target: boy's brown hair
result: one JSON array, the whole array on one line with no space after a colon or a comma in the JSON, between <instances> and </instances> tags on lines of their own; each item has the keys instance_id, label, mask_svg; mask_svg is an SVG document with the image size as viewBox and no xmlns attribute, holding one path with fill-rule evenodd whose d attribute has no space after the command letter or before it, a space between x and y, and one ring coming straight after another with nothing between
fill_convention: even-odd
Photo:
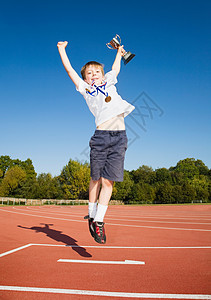
<instances>
[{"instance_id":1,"label":"boy's brown hair","mask_svg":"<svg viewBox=\"0 0 211 300\"><path fill-rule=\"evenodd\" d=\"M86 68L92 65L95 66L99 67L101 70L104 77L104 71L103 66L104 68L103 64L100 63L95 61L89 61L91 62L87 62L83 67L82 66L81 73L83 80L85 80L85 74Z\"/></svg>"}]
</instances>

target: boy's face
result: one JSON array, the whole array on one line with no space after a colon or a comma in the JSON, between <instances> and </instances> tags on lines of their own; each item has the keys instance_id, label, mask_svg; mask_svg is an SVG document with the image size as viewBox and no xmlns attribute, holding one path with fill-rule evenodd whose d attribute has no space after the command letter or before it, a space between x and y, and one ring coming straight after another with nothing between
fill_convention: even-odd
<instances>
[{"instance_id":1,"label":"boy's face","mask_svg":"<svg viewBox=\"0 0 211 300\"><path fill-rule=\"evenodd\" d=\"M87 67L85 71L85 80L88 84L92 84L93 80L94 81L96 85L100 85L104 79L104 77L102 71L100 67L93 65L91 65Z\"/></svg>"}]
</instances>

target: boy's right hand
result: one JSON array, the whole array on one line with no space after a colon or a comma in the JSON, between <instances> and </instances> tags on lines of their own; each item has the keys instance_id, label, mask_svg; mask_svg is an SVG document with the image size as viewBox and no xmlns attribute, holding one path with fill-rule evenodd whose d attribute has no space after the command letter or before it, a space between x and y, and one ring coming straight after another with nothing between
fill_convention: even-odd
<instances>
[{"instance_id":1,"label":"boy's right hand","mask_svg":"<svg viewBox=\"0 0 211 300\"><path fill-rule=\"evenodd\" d=\"M61 41L57 43L58 50L59 49L65 48L63 49L65 49L68 43L69 42L65 41L63 42Z\"/></svg>"}]
</instances>

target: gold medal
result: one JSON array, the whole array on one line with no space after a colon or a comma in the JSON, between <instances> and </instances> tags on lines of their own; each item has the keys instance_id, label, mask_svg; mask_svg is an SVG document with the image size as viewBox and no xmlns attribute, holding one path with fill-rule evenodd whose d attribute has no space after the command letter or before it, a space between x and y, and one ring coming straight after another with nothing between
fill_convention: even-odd
<instances>
[{"instance_id":1,"label":"gold medal","mask_svg":"<svg viewBox=\"0 0 211 300\"><path fill-rule=\"evenodd\" d=\"M111 97L109 96L108 95L105 99L105 103L106 101L107 103L111 101Z\"/></svg>"}]
</instances>

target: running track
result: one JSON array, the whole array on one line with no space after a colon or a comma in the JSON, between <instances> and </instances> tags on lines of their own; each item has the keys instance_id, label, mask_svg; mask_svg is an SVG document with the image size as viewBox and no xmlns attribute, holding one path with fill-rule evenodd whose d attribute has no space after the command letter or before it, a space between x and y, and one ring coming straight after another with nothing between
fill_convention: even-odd
<instances>
[{"instance_id":1,"label":"running track","mask_svg":"<svg viewBox=\"0 0 211 300\"><path fill-rule=\"evenodd\" d=\"M6 300L10 299L15 300L47 299L51 300L60 299L64 300L69 299L120 299L211 299L211 205L179 206L109 206L105 220L106 226L107 244L102 246L94 242L88 231L87 221L83 220L83 216L87 214L87 206L82 206L0 207L0 299ZM64 259L73 261L60 261Z\"/></svg>"}]
</instances>

